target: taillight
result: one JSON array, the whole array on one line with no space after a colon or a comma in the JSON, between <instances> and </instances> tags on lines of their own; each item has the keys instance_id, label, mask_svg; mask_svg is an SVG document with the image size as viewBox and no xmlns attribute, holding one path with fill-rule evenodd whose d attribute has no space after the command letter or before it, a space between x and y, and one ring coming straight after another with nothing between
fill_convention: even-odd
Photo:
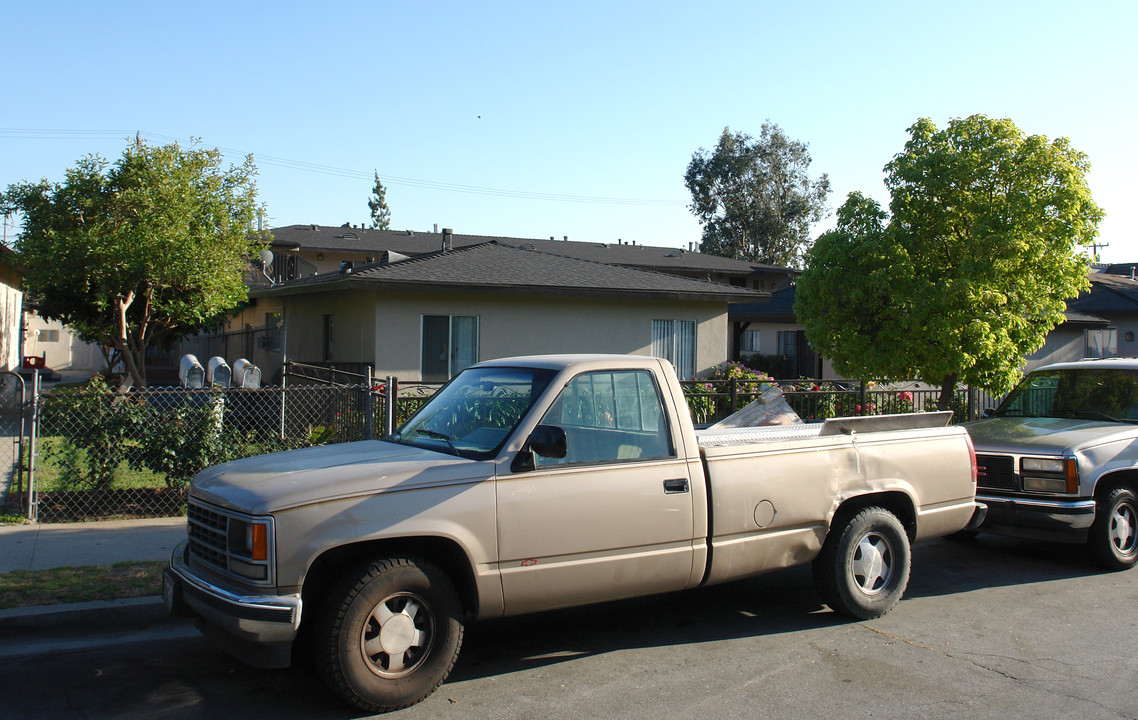
<instances>
[{"instance_id":1,"label":"taillight","mask_svg":"<svg viewBox=\"0 0 1138 720\"><path fill-rule=\"evenodd\" d=\"M969 453L971 472L971 478L974 485L976 485L978 481L978 464L974 445L969 434L965 432L966 441Z\"/></svg>"}]
</instances>

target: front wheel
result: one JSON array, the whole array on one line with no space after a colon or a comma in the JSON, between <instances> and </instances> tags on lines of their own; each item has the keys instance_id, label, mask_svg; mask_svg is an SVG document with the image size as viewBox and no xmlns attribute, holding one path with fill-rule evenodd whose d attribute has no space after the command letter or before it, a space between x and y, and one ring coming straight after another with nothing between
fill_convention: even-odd
<instances>
[{"instance_id":1,"label":"front wheel","mask_svg":"<svg viewBox=\"0 0 1138 720\"><path fill-rule=\"evenodd\" d=\"M1132 568L1138 561L1138 501L1133 490L1126 488L1114 488L1102 503L1097 504L1096 515L1088 536L1088 548L1095 562L1106 569L1118 571Z\"/></svg>"},{"instance_id":2,"label":"front wheel","mask_svg":"<svg viewBox=\"0 0 1138 720\"><path fill-rule=\"evenodd\" d=\"M883 615L895 606L902 596L909 580L911 558L908 537L896 516L881 507L868 507L849 518L842 525L831 528L821 551L812 565L815 585L823 599L834 611L855 619L871 619Z\"/></svg>"},{"instance_id":3,"label":"front wheel","mask_svg":"<svg viewBox=\"0 0 1138 720\"><path fill-rule=\"evenodd\" d=\"M449 674L460 650L463 632L461 603L453 585L443 572L426 561L408 558L394 558L375 562L347 576L320 614L314 640L317 670L334 692L353 705L368 712L385 712L412 705L430 695Z\"/></svg>"}]
</instances>

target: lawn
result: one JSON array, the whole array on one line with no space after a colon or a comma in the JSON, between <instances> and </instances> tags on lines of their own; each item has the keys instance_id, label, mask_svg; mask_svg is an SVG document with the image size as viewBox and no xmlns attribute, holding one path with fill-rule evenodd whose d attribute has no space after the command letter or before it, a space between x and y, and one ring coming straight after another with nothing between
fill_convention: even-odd
<instances>
[{"instance_id":1,"label":"lawn","mask_svg":"<svg viewBox=\"0 0 1138 720\"><path fill-rule=\"evenodd\" d=\"M122 562L108 567L99 566L65 567L34 571L20 570L0 574L0 610L24 607L141 597L161 594L161 577L165 562Z\"/></svg>"}]
</instances>

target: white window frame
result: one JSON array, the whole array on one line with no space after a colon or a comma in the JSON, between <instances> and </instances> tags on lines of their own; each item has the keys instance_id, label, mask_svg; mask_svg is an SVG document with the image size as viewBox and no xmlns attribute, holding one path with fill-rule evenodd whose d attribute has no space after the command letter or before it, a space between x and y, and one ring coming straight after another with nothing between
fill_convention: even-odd
<instances>
[{"instance_id":1,"label":"white window frame","mask_svg":"<svg viewBox=\"0 0 1138 720\"><path fill-rule=\"evenodd\" d=\"M420 320L420 378L426 382L427 369L424 361L425 357L424 346L426 339L426 328L427 318L448 318L447 376L447 380L454 377L458 372L478 362L480 357L480 316L474 315L460 315L422 314ZM454 348L458 345L456 333L461 330L455 320L473 320L473 331L472 346L467 348L469 357L465 359L459 358Z\"/></svg>"},{"instance_id":2,"label":"white window frame","mask_svg":"<svg viewBox=\"0 0 1138 720\"><path fill-rule=\"evenodd\" d=\"M1104 328L1088 329L1084 331L1084 358L1109 358L1118 356L1118 335L1117 328Z\"/></svg>"},{"instance_id":3,"label":"white window frame","mask_svg":"<svg viewBox=\"0 0 1138 720\"><path fill-rule=\"evenodd\" d=\"M698 323L694 320L666 319L653 319L652 324L652 336L651 350L653 355L671 362L680 380L689 380L694 377L696 368Z\"/></svg>"}]
</instances>

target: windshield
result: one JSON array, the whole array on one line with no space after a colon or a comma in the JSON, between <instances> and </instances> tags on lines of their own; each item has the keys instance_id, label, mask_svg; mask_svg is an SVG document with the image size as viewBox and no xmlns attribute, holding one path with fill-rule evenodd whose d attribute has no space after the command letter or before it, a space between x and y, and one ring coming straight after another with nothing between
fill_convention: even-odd
<instances>
[{"instance_id":1,"label":"windshield","mask_svg":"<svg viewBox=\"0 0 1138 720\"><path fill-rule=\"evenodd\" d=\"M435 394L387 440L391 442L421 447L473 459L488 459L494 456L552 379L555 371L521 368L471 368L463 371Z\"/></svg>"},{"instance_id":2,"label":"windshield","mask_svg":"<svg viewBox=\"0 0 1138 720\"><path fill-rule=\"evenodd\" d=\"M1138 422L1138 370L1116 369L1069 368L1065 369L1038 371L1029 374L1009 395L995 412L995 416L1018 416L1091 419L1121 422Z\"/></svg>"}]
</instances>

